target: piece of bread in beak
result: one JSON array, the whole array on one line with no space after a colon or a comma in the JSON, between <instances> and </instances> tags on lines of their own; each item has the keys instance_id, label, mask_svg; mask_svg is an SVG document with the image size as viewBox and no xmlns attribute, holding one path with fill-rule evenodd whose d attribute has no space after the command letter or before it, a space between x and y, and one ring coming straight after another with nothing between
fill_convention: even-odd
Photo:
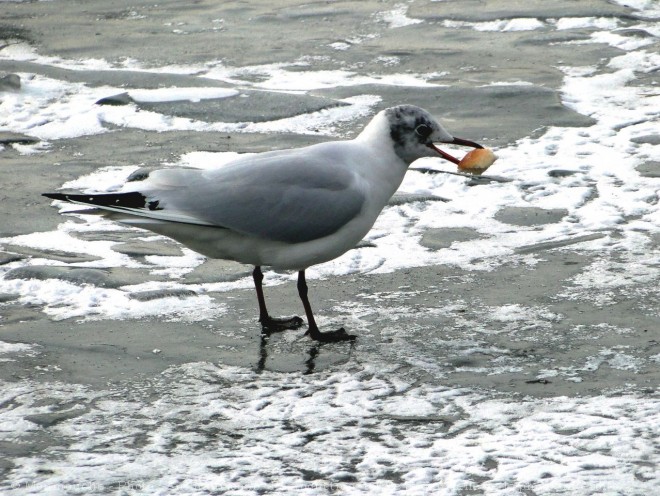
<instances>
[{"instance_id":1,"label":"piece of bread in beak","mask_svg":"<svg viewBox=\"0 0 660 496\"><path fill-rule=\"evenodd\" d=\"M497 157L492 150L485 148L470 150L461 160L458 165L459 171L477 175L481 174L489 168L497 159Z\"/></svg>"}]
</instances>

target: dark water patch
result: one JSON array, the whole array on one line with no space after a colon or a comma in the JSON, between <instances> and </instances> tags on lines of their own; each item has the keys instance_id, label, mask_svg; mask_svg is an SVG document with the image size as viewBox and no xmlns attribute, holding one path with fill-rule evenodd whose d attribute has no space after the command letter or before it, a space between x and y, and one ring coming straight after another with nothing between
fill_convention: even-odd
<instances>
[{"instance_id":1,"label":"dark water patch","mask_svg":"<svg viewBox=\"0 0 660 496\"><path fill-rule=\"evenodd\" d=\"M581 171L562 169L554 169L549 171L548 172L548 176L554 178L560 178L569 177L579 173Z\"/></svg>"},{"instance_id":2,"label":"dark water patch","mask_svg":"<svg viewBox=\"0 0 660 496\"><path fill-rule=\"evenodd\" d=\"M0 132L0 145L21 144L26 145L38 143L41 139L20 133L2 131L4 132ZM0 91L3 91L1 85L0 87Z\"/></svg>"},{"instance_id":3,"label":"dark water patch","mask_svg":"<svg viewBox=\"0 0 660 496\"><path fill-rule=\"evenodd\" d=\"M29 30L25 28L17 26L16 24L4 24L0 24L0 50L5 47L18 41L34 42L34 38ZM8 20L9 15L3 12L3 17Z\"/></svg>"},{"instance_id":4,"label":"dark water patch","mask_svg":"<svg viewBox=\"0 0 660 496\"><path fill-rule=\"evenodd\" d=\"M425 247L434 250L449 248L454 242L463 242L481 238L482 237L478 232L473 229L467 228L442 228L438 229L428 229L423 235L420 244Z\"/></svg>"},{"instance_id":5,"label":"dark water patch","mask_svg":"<svg viewBox=\"0 0 660 496\"><path fill-rule=\"evenodd\" d=\"M128 70L75 70L32 62L9 60L0 60L0 70L7 72L25 72L39 75L72 83L83 83L91 87L112 86L124 88L149 89L154 89L172 87L206 87L227 88L227 84L217 80L192 75L136 71Z\"/></svg>"},{"instance_id":6,"label":"dark water patch","mask_svg":"<svg viewBox=\"0 0 660 496\"><path fill-rule=\"evenodd\" d=\"M129 298L144 302L151 301L159 299L175 297L176 298L185 298L199 295L194 291L182 288L180 289L165 289L145 291L130 293Z\"/></svg>"},{"instance_id":7,"label":"dark water patch","mask_svg":"<svg viewBox=\"0 0 660 496\"><path fill-rule=\"evenodd\" d=\"M58 266L37 266L35 265L16 268L10 271L5 275L5 279L11 280L18 279L30 280L31 279L42 280L55 279L73 283L73 284L82 285L90 284L99 287L106 287L108 280L108 274L103 270L87 268L74 268Z\"/></svg>"},{"instance_id":8,"label":"dark water patch","mask_svg":"<svg viewBox=\"0 0 660 496\"><path fill-rule=\"evenodd\" d=\"M656 161L648 161L639 165L636 169L642 176L652 178L656 178L660 177L660 162Z\"/></svg>"},{"instance_id":9,"label":"dark water patch","mask_svg":"<svg viewBox=\"0 0 660 496\"><path fill-rule=\"evenodd\" d=\"M60 423L80 416L88 412L89 408L74 408L68 410L58 411L46 413L30 415L26 416L25 419L43 428L48 428L56 425Z\"/></svg>"},{"instance_id":10,"label":"dark water patch","mask_svg":"<svg viewBox=\"0 0 660 496\"><path fill-rule=\"evenodd\" d=\"M633 143L642 144L660 145L660 134L650 134L652 135L647 135L630 138Z\"/></svg>"},{"instance_id":11,"label":"dark water patch","mask_svg":"<svg viewBox=\"0 0 660 496\"><path fill-rule=\"evenodd\" d=\"M580 236L575 236L568 238L528 245L520 247L514 251L518 254L523 254L549 250L563 247L585 242L591 241L605 237L606 233L596 233ZM565 265L571 265L572 263L566 261Z\"/></svg>"},{"instance_id":12,"label":"dark water patch","mask_svg":"<svg viewBox=\"0 0 660 496\"><path fill-rule=\"evenodd\" d=\"M157 241L141 241L137 240L118 244L112 246L112 250L133 257L142 257L151 255L164 256L180 256L184 255L179 246L172 242L158 239Z\"/></svg>"},{"instance_id":13,"label":"dark water patch","mask_svg":"<svg viewBox=\"0 0 660 496\"><path fill-rule=\"evenodd\" d=\"M27 256L13 253L0 252L0 266L5 265L9 263L21 260L25 258Z\"/></svg>"},{"instance_id":14,"label":"dark water patch","mask_svg":"<svg viewBox=\"0 0 660 496\"><path fill-rule=\"evenodd\" d=\"M536 226L560 222L564 217L568 215L568 211L564 209L543 209L535 207L505 207L497 212L494 217L497 220L504 223L517 226Z\"/></svg>"},{"instance_id":15,"label":"dark water patch","mask_svg":"<svg viewBox=\"0 0 660 496\"><path fill-rule=\"evenodd\" d=\"M136 105L141 109L169 115L207 122L265 122L283 119L346 105L348 104L333 99L306 95L261 91L243 91L240 95L224 98L205 99L198 101L144 102L137 102Z\"/></svg>"},{"instance_id":16,"label":"dark water patch","mask_svg":"<svg viewBox=\"0 0 660 496\"><path fill-rule=\"evenodd\" d=\"M66 263L80 263L101 260L101 258L93 255L78 253L68 252L61 250L43 250L30 248L17 245L5 245L4 248L19 255L27 256L35 258L43 258Z\"/></svg>"},{"instance_id":17,"label":"dark water patch","mask_svg":"<svg viewBox=\"0 0 660 496\"><path fill-rule=\"evenodd\" d=\"M203 284L221 282L229 282L239 280L245 277L250 277L253 269L249 266L235 262L216 259L208 259L183 277L184 282L190 284Z\"/></svg>"},{"instance_id":18,"label":"dark water patch","mask_svg":"<svg viewBox=\"0 0 660 496\"><path fill-rule=\"evenodd\" d=\"M98 287L117 289L124 286L139 284L148 281L164 281L168 278L150 273L147 269L142 269L118 267L103 269L45 265L33 265L12 269L5 275L5 279L10 280L22 279L27 280L33 279L40 280L54 279L68 282L79 285L85 285L89 284Z\"/></svg>"},{"instance_id":19,"label":"dark water patch","mask_svg":"<svg viewBox=\"0 0 660 496\"><path fill-rule=\"evenodd\" d=\"M16 74L10 73L12 74L7 74L0 76L0 91L16 91L20 90L21 86L21 78Z\"/></svg>"}]
</instances>

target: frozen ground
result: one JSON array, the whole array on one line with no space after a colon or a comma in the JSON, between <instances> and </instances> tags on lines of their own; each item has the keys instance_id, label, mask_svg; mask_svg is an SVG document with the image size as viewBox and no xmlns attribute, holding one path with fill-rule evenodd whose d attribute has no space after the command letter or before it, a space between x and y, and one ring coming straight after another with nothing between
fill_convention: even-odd
<instances>
[{"instance_id":1,"label":"frozen ground","mask_svg":"<svg viewBox=\"0 0 660 496\"><path fill-rule=\"evenodd\" d=\"M20 76L20 87L0 79L0 216L0 374L0 432L2 491L9 494L369 494L524 495L575 494L648 495L660 490L657 474L657 446L660 405L657 396L660 330L660 111L657 1L490 2L420 1L407 2L198 4L184 10L176 1L136 6L121 1L87 2L85 10L65 2L2 2L0 71ZM492 146L500 158L492 168L493 180L472 180L442 172L452 170L439 160L419 160L362 245L337 260L309 269L312 299L324 327L343 325L360 336L356 345L315 346L299 332L260 338L248 267L204 259L168 240L79 213L63 215L37 194L58 188L110 191L139 166L217 167L237 154L353 137L378 109L404 102L419 104L441 118L451 132ZM299 311L292 274L266 272L270 306L284 313ZM95 102L119 95L109 106Z\"/></svg>"}]
</instances>

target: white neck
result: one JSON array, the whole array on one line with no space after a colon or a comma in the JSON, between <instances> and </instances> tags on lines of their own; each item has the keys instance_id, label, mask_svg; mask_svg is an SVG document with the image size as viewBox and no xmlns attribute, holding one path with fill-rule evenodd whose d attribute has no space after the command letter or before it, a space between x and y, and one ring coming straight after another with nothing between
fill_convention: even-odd
<instances>
[{"instance_id":1,"label":"white neck","mask_svg":"<svg viewBox=\"0 0 660 496\"><path fill-rule=\"evenodd\" d=\"M368 167L363 171L370 176L370 182L381 185L377 188L379 200L384 205L400 185L407 170L407 165L395 152L390 134L390 123L384 111L380 111L354 140L362 146L366 146L372 149L374 153L381 157L376 160L370 159Z\"/></svg>"},{"instance_id":2,"label":"white neck","mask_svg":"<svg viewBox=\"0 0 660 496\"><path fill-rule=\"evenodd\" d=\"M376 115L355 139L356 141L376 143L378 142L382 143L390 140L390 125L389 121L385 115L385 111L381 111Z\"/></svg>"}]
</instances>

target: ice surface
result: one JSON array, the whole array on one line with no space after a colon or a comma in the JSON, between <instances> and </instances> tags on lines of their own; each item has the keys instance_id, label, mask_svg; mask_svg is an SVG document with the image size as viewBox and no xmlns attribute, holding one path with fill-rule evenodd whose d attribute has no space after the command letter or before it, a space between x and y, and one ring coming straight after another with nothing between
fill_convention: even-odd
<instances>
[{"instance_id":1,"label":"ice surface","mask_svg":"<svg viewBox=\"0 0 660 496\"><path fill-rule=\"evenodd\" d=\"M0 341L0 362L16 360L20 356L30 355L38 353L35 348L38 348L34 345L23 343L11 343ZM0 324L1 326L1 319Z\"/></svg>"},{"instance_id":2,"label":"ice surface","mask_svg":"<svg viewBox=\"0 0 660 496\"><path fill-rule=\"evenodd\" d=\"M506 377L525 365L517 350L485 346L480 336L516 336L535 331L528 343L561 342L563 336L549 333L558 322L596 342L595 351L578 363L563 367L539 355L535 378L579 383L596 370L635 374L660 361L657 354L646 360L624 342L599 344L604 335L630 336L629 323L604 323L585 329L544 305L482 303L475 318L458 294L451 305L430 308L428 319L451 316L460 337L442 329L423 343L414 341L419 329L400 325L416 314L415 298L438 296L442 288L430 288L423 294L402 287L397 291L358 294L352 302L327 302L357 334L368 335L370 319L381 319L380 337L395 344L382 355L356 348L350 362L305 376L201 362L172 366L151 381L95 389L60 381L54 365L39 371L48 377L41 382L18 377L0 387L0 438L6 447L39 446L47 437L49 449L15 457L0 490L5 494L329 494L537 494L647 494L657 479L657 439L660 405L650 393L628 389L571 397L531 398L469 388L439 386L447 371L427 346L438 341L457 356L452 372ZM637 166L660 161L660 147L637 138L656 135L660 101L652 76L660 65L655 47L660 12L654 0L620 0L635 11L634 28L649 32L649 37L629 36L617 17L517 17L479 22L442 20L443 29L509 33L585 31L585 38L565 43L608 45L619 52L597 65L563 65L562 104L596 120L592 127L547 127L500 150L491 172L512 181L472 185L467 178L442 173L454 170L440 160L426 159L414 165L439 170L438 174L408 173L400 192L446 197L450 202L411 202L387 207L366 239L370 244L307 271L310 279L369 272L384 274L415 266L460 266L466 286L475 271L490 271L504 263L536 266L542 257L533 247L548 246L593 256L552 300L589 302L595 309L608 309L629 298L656 316L660 267L656 239L660 223L660 179L640 176ZM13 259L0 267L0 293L14 295L25 308L40 308L54 320L71 319L72 324L117 319L150 319L181 323L217 319L228 307L211 294L252 287L251 277L228 281L186 283L185 279L204 259L184 248L179 255L134 256L112 249L128 235L159 241L156 237L81 212L63 219L57 230L0 239L0 244L44 254ZM127 90L111 86L96 87L22 73L22 92L4 92L0 104L0 130L25 133L43 140L38 145L8 145L21 154L46 152L62 139L106 133L115 126L156 131L211 131L231 133L294 133L344 139L346 126L371 115L381 97L367 93L342 100L343 106L274 121L229 123L196 121L138 110L135 106L96 106L98 99ZM43 55L23 42L0 50L0 58L75 70L147 71L201 76L226 82L228 88L135 88L127 91L135 101L156 102L235 97L244 89L310 94L319 89L364 85L434 88L440 74L405 72L368 76L352 67L318 68L308 59L232 68L216 60L200 65L143 68L140 61L71 60ZM54 266L104 270L141 269L148 279L111 288L57 279L4 278L12 269ZM61 186L95 192L116 191L138 165L100 168ZM510 225L495 217L504 208L565 209L557 221ZM425 26L427 21L408 17L408 3L400 3L369 18L389 32ZM202 168L222 166L238 153L198 151L183 154L166 164ZM429 229L473 230L478 236L437 249L424 248L419 241ZM0 341L0 361L28 360L42 352L38 345ZM339 52L373 39L374 35L359 34L329 45ZM48 253L62 250L81 259L72 264L48 257ZM268 272L268 285L292 280L293 275ZM148 355L161 356L169 351L158 341L148 346ZM517 74L511 81L490 81L488 85L530 85ZM397 55L378 60L392 68L406 61ZM299 350L297 338L283 338L283 346ZM477 363L459 360L476 356L490 357Z\"/></svg>"},{"instance_id":3,"label":"ice surface","mask_svg":"<svg viewBox=\"0 0 660 496\"><path fill-rule=\"evenodd\" d=\"M585 128L549 127L540 136L524 138L505 149L495 150L500 158L491 170L514 181L471 186L463 177L409 172L400 191L451 198L450 202L409 203L386 208L366 239L377 247L352 250L338 259L308 270L311 278L358 272L388 272L415 265L454 264L469 270L489 270L499 257L510 256L520 247L565 240L594 233L606 233L600 239L581 244L582 249L612 251L646 244L649 234L657 230L659 180L640 176L635 167L645 161L660 161L658 146L633 142L636 137L655 134L660 102L656 89L645 84L631 85L638 75L658 70L660 55L643 49L648 40L617 35L618 20L600 17L570 17L545 21L532 18L509 19L479 23L444 21L448 27L501 31L547 29L563 30L588 28L593 31L589 42L606 43L625 51L608 61L608 71L598 74L592 66L561 67L565 75L561 91L564 104L597 120L595 125ZM133 106L99 106L94 103L104 96L121 92L121 88L94 87L23 74L23 91L5 94L0 105L0 129L27 133L47 141L107 132L108 124L156 131L183 130L231 132L284 132L337 135L342 124L370 114L379 97L369 94L343 100L346 105L274 121L233 123L195 121L137 109ZM321 88L372 83L429 86L429 74L397 74L381 77L358 76L350 70L309 70L304 57L294 62L235 68L212 62L203 69L203 76L266 90L307 91ZM37 233L2 241L49 251L64 246L76 253L93 255L103 260L84 264L99 267L147 266L155 273L167 273L176 278L195 268L200 260L189 252L179 260L155 257L139 262L112 250L112 242L76 239L75 232L111 230L113 224L96 217L84 216L84 223L63 222L55 233ZM62 294L55 294L48 281L32 281L28 284L0 280L0 289L17 292L57 310L58 317L86 314L132 316L130 305L91 288L81 291L61 285ZM152 102L232 97L239 93L234 88L162 88L129 90L129 95L137 101ZM493 217L504 207L566 208L568 215L558 222L513 229ZM2 51L0 56L79 69L124 70L96 60L70 61L40 55L26 44L15 44ZM68 183L63 187L98 192L116 190L136 166L102 169ZM426 249L418 242L426 229L470 228L483 236L436 250ZM183 155L175 165L209 168L220 165L236 157L236 153L191 152ZM407 4L376 16L393 27L406 25ZM448 166L438 159L425 159L414 165L446 171ZM651 261L639 261L640 271L654 278L659 268ZM597 284L599 272L595 268L575 284ZM43 143L16 148L26 154L43 148ZM571 169L574 175L549 177L554 169ZM204 307L208 302L203 297L187 299L185 303ZM632 8L647 9L647 3L639 1ZM178 71L191 74L201 69L192 67ZM124 65L135 69L140 63L132 60ZM639 22L641 27L653 30L652 23ZM635 217L635 223L622 224L624 219ZM272 280L288 280L287 276L276 275ZM616 228L616 240L606 234ZM493 85L512 84L506 81L492 81ZM236 283L225 283L226 290L236 287ZM203 285L195 290L206 291L212 287Z\"/></svg>"},{"instance_id":4,"label":"ice surface","mask_svg":"<svg viewBox=\"0 0 660 496\"><path fill-rule=\"evenodd\" d=\"M541 20L533 18L518 18L516 19L507 19L482 22L458 21L449 20L443 21L443 26L451 28L471 28L480 31L505 32L510 31L528 31L542 28L546 25Z\"/></svg>"},{"instance_id":5,"label":"ice surface","mask_svg":"<svg viewBox=\"0 0 660 496\"><path fill-rule=\"evenodd\" d=\"M387 23L389 28L398 28L418 24L424 21L420 19L414 19L407 16L408 6L405 4L399 4L394 6L393 10L376 14L375 17L379 20Z\"/></svg>"},{"instance_id":6,"label":"ice surface","mask_svg":"<svg viewBox=\"0 0 660 496\"><path fill-rule=\"evenodd\" d=\"M627 7L630 7L636 10L636 14L640 15L646 18L653 19L660 17L660 7L656 0L614 0L614 2Z\"/></svg>"},{"instance_id":7,"label":"ice surface","mask_svg":"<svg viewBox=\"0 0 660 496\"><path fill-rule=\"evenodd\" d=\"M441 263L458 265L468 270L488 269L497 258L512 254L518 247L616 229L620 232L617 241L607 236L584 245L584 249L596 250L625 248L631 243L644 243L644 234L656 231L658 180L641 177L634 168L644 160L660 160L658 146L632 143L634 137L655 133L654 117L660 108L660 97L645 85L629 86L636 73L650 71L660 63L659 55L637 48L609 61L610 73L594 75L590 67L566 67L562 93L565 104L598 121L589 128L548 128L541 137L520 139L515 145L496 151L500 158L492 169L515 181L470 187L463 177L409 172L400 191L451 198L451 202L410 203L385 209L366 239L379 247L353 250L339 258L308 270L311 278L358 272L387 272L406 267ZM235 124L193 122L127 107L99 107L92 104L107 90L41 78L28 81L26 93L3 102L5 126L51 138L104 131L101 121L147 129L184 129L263 132L287 131L302 133L323 129L331 135L337 124L367 114L378 98L366 96L345 100L349 105L272 122ZM86 224L64 222L57 232L28 235L7 241L35 248L54 249L65 244L73 251L104 257L100 265L134 264L112 250L110 243L74 240L67 233L73 229L108 228L106 221L85 217ZM567 208L568 214L562 221L541 226L517 227L515 231L494 219L495 213L504 207ZM483 234L484 238L452 244L449 248L431 251L418 244L425 228L466 227ZM115 190L136 167L102 169L63 186L95 192ZM237 155L233 153L192 152L181 157L179 165L198 167L219 166ZM139 98L178 99L192 96L184 91L163 89L135 93ZM440 159L423 159L415 166L447 169ZM565 177L549 178L550 170L570 168L579 173ZM181 275L197 266L195 257L177 264ZM172 260L151 259L153 270L165 270ZM267 86L285 87L290 80L274 77ZM655 277L659 268L642 262L645 271ZM350 84L350 74L333 73L332 78L344 78L344 84ZM634 224L622 225L622 219L633 216L639 218ZM90 305L79 299L71 299L70 307ZM104 312L100 315L126 315L125 310ZM55 116L43 124L42 112ZM310 81L318 81L319 73L311 73ZM73 315L83 315L86 310L72 310ZM11 291L21 290L12 282ZM215 98L222 93L209 90ZM200 309L207 302L200 298ZM0 280L0 288L9 284Z\"/></svg>"},{"instance_id":8,"label":"ice surface","mask_svg":"<svg viewBox=\"0 0 660 496\"><path fill-rule=\"evenodd\" d=\"M156 494L205 494L209 491L242 494L326 494L331 491L351 494L457 494L477 487L489 494L562 494L569 490L577 494L644 494L653 475L654 433L660 420L658 404L628 394L609 398L560 398L512 400L486 397L482 394L412 382L384 363L301 376L264 373L206 363L192 363L168 369L150 385L151 394L136 388L127 395L113 390L92 391L80 386L50 386L43 402L43 386L23 381L6 388L5 397L13 397L13 408L4 414L0 434L18 443L37 439L41 428L35 423L55 415L70 417L49 427L49 435L60 443L56 458L21 458L13 470L11 484L4 485L4 494L82 493L92 487L97 494L112 490Z\"/></svg>"}]
</instances>

